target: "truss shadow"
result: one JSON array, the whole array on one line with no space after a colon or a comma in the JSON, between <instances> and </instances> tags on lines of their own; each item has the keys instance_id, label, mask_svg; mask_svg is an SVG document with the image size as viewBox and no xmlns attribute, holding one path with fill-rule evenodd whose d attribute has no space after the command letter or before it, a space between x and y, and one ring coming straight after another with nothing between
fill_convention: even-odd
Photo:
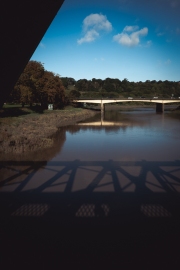
<instances>
[{"instance_id":1,"label":"truss shadow","mask_svg":"<svg viewBox=\"0 0 180 270\"><path fill-rule=\"evenodd\" d=\"M73 161L53 161L49 162L7 161L0 162L1 173L0 190L1 229L4 233L2 242L6 247L6 239L10 237L13 242L12 247L18 243L33 246L43 245L55 251L63 249L66 254L72 251L92 253L105 251L116 252L129 252L132 256L135 247L144 254L144 260L148 255L143 253L147 250L151 253L150 247L159 247L158 255L160 259L167 250L177 260L177 252L174 248L180 239L179 227L180 223L180 161L138 161L134 162L128 161L85 161L75 160Z\"/></svg>"}]
</instances>

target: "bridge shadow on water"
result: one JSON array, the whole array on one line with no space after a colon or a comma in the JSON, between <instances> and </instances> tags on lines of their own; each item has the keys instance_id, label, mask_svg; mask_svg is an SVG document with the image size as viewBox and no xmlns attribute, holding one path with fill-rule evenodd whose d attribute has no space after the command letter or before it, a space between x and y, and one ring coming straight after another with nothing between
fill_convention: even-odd
<instances>
[{"instance_id":1,"label":"bridge shadow on water","mask_svg":"<svg viewBox=\"0 0 180 270\"><path fill-rule=\"evenodd\" d=\"M142 265L144 269L171 268L178 266L180 262L179 254L180 236L180 161L113 161L85 161L75 160L71 161L32 162L26 161L0 161L1 174L0 189L0 210L1 255L2 261L6 266L13 267L16 263L23 266L43 269L48 264L52 269L56 263L67 268L83 265L85 269L99 268L105 266L113 268L115 266L130 268Z\"/></svg>"}]
</instances>

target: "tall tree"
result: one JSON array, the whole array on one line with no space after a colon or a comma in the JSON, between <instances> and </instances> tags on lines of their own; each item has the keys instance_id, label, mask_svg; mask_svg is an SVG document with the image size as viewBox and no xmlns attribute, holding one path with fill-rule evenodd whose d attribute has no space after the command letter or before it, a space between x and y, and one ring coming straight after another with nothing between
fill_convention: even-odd
<instances>
[{"instance_id":1,"label":"tall tree","mask_svg":"<svg viewBox=\"0 0 180 270\"><path fill-rule=\"evenodd\" d=\"M27 104L32 104L33 102L37 102L38 97L37 93L39 89L39 81L43 75L44 73L44 69L43 65L39 62L35 61L29 61L25 68L23 72L20 76L14 88L14 90L19 98L19 102L23 105L26 103Z\"/></svg>"},{"instance_id":2,"label":"tall tree","mask_svg":"<svg viewBox=\"0 0 180 270\"><path fill-rule=\"evenodd\" d=\"M46 107L48 103L54 104L55 108L62 108L64 104L65 100L65 90L61 80L59 76L58 75L54 75L54 73L48 71L44 71L44 75L43 76L39 82L41 86L41 88L39 92L39 99L42 104L42 105Z\"/></svg>"}]
</instances>

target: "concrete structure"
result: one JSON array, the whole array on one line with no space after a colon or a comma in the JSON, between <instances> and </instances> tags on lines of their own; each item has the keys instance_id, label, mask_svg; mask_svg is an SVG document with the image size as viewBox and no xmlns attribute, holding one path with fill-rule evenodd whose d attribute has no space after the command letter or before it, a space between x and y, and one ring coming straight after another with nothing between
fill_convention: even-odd
<instances>
[{"instance_id":1,"label":"concrete structure","mask_svg":"<svg viewBox=\"0 0 180 270\"><path fill-rule=\"evenodd\" d=\"M180 99L153 99L155 98L149 99L136 99L132 98L130 99L81 99L73 100L73 102L90 103L101 104L101 112L105 111L104 110L104 105L108 103L113 103L130 102L147 102L156 103L156 111L159 112L163 112L164 110L164 104L171 103L180 103Z\"/></svg>"}]
</instances>

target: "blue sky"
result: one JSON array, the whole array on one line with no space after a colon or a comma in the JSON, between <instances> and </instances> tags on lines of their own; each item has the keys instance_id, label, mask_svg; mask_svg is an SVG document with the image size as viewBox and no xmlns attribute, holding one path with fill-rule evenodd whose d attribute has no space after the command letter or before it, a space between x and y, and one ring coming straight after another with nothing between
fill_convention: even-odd
<instances>
[{"instance_id":1,"label":"blue sky","mask_svg":"<svg viewBox=\"0 0 180 270\"><path fill-rule=\"evenodd\" d=\"M46 32L43 38L32 56L31 60L35 60L43 63L46 70L56 73L63 77L71 77L76 80L98 78L96 79L115 78L122 80L126 78L130 81L163 80L176 81L180 81L180 0L79 0L65 0L61 8Z\"/></svg>"}]
</instances>

